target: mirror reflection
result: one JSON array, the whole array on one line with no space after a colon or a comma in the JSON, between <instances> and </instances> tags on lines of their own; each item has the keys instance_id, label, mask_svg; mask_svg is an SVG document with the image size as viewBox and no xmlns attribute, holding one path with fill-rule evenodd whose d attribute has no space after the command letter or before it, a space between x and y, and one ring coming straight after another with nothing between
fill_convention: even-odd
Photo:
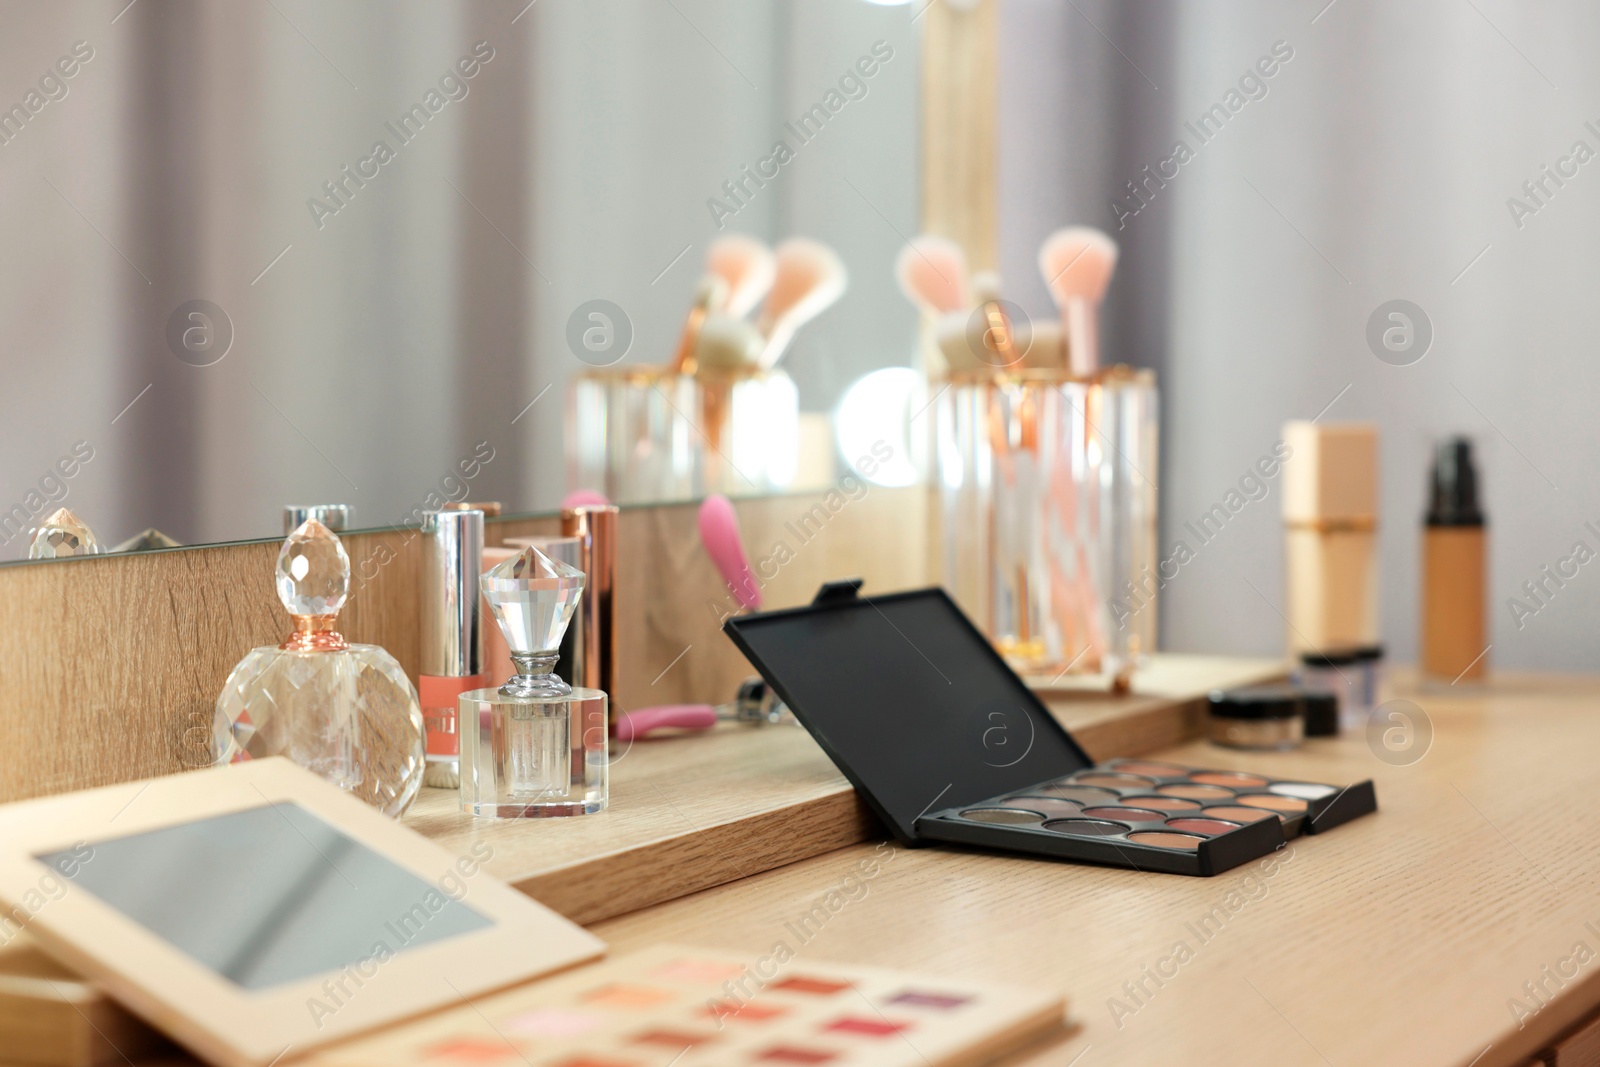
<instances>
[{"instance_id":1,"label":"mirror reflection","mask_svg":"<svg viewBox=\"0 0 1600 1067\"><path fill-rule=\"evenodd\" d=\"M499 502L505 514L552 510L573 490L599 491L619 503L787 491L834 480L845 459L831 417L853 382L916 359L917 311L896 291L893 261L918 226L918 37L915 7L842 0L748 4L731 0L345 3L261 0L222 4L111 1L10 7L0 52L0 186L8 222L0 310L11 331L5 420L0 421L0 559L58 556L281 536L288 507L337 506L345 530L411 522L450 501Z\"/></svg>"}]
</instances>

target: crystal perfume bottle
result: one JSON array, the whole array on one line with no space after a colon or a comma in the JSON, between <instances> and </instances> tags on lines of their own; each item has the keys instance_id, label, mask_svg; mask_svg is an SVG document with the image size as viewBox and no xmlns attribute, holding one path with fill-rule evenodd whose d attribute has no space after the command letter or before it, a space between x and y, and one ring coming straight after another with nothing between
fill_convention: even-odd
<instances>
[{"instance_id":1,"label":"crystal perfume bottle","mask_svg":"<svg viewBox=\"0 0 1600 1067\"><path fill-rule=\"evenodd\" d=\"M229 676L215 705L212 753L217 764L283 755L391 816L402 814L420 790L424 768L423 725L417 694L399 663L381 647L348 643L333 627L349 591L350 562L338 536L314 518L301 525L285 540L275 565L278 596L294 620L294 632L280 645L255 648L240 661Z\"/></svg>"},{"instance_id":2,"label":"crystal perfume bottle","mask_svg":"<svg viewBox=\"0 0 1600 1067\"><path fill-rule=\"evenodd\" d=\"M554 673L563 637L585 588L585 574L531 546L483 574L480 585L510 650L517 674L498 689L478 689L459 697L461 809L482 816L508 818L578 815L600 811L607 805L608 733L607 694L598 689L574 688Z\"/></svg>"},{"instance_id":3,"label":"crystal perfume bottle","mask_svg":"<svg viewBox=\"0 0 1600 1067\"><path fill-rule=\"evenodd\" d=\"M41 525L33 532L29 549L29 559L64 558L100 554L103 550L92 531L69 509L62 507L47 517Z\"/></svg>"}]
</instances>

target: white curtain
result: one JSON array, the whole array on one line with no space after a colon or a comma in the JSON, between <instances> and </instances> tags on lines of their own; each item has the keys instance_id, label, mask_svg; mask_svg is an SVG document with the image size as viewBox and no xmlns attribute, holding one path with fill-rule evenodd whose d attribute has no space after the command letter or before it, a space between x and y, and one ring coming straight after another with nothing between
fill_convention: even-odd
<instances>
[{"instance_id":1,"label":"white curtain","mask_svg":"<svg viewBox=\"0 0 1600 1067\"><path fill-rule=\"evenodd\" d=\"M487 440L494 455L470 483L470 495L524 510L552 508L565 490L561 448L565 378L582 366L565 345L566 318L585 299L610 298L634 320L634 362L667 357L716 228L705 203L740 166L766 154L786 118L810 105L879 38L891 40L900 57L730 225L773 240L799 231L836 243L856 273L850 297L802 337L790 360L807 408L825 411L845 384L871 367L910 361L914 317L894 290L888 265L916 218L916 54L910 10L849 1L761 4L719 0L562 0L467 2L112 0L44 5L0 2L0 104L19 103L81 41L93 53L0 143L0 312L5 348L0 450L0 543L13 505L34 520L64 501L109 544L153 525L186 543L276 535L283 503L352 502L361 526L400 521L453 487ZM231 349L209 367L180 361L166 335L173 312L199 299L220 306L232 328ZM67 477L51 473L81 440L94 456ZM0 544L0 559L21 554L25 536ZM848 176L884 216L842 182Z\"/></svg>"},{"instance_id":2,"label":"white curtain","mask_svg":"<svg viewBox=\"0 0 1600 1067\"><path fill-rule=\"evenodd\" d=\"M1107 312L1107 356L1159 368L1163 387L1162 543L1165 551L1273 445L1286 418L1372 419L1382 427L1381 542L1383 635L1395 659L1416 659L1421 514L1431 439L1458 431L1476 437L1490 523L1491 662L1504 667L1594 669L1593 632L1600 623L1600 568L1584 567L1519 627L1506 601L1582 542L1599 552L1600 494L1591 470L1600 439L1592 404L1600 270L1591 241L1600 228L1600 163L1563 163L1579 140L1600 153L1600 76L1588 52L1600 35L1600 9L1574 1L1532 6L1503 0L1152 2L1004 0L1002 10L1002 222L1006 278L1032 313L1051 311L1033 260L1041 235L1073 221L1107 228L1124 249ZM1279 485L1267 499L1248 505L1170 582L1162 597L1163 639L1167 648L1271 655L1284 649L1284 592ZM1365 341L1369 315L1392 298L1420 304L1435 330L1431 351L1410 367L1380 363ZM1258 89L1250 82L1221 131L1203 144L1189 128L1276 48L1293 52ZM1182 139L1195 153L1131 218L1110 206ZM1577 172L1543 194L1544 206L1517 221L1507 203L1548 166Z\"/></svg>"}]
</instances>

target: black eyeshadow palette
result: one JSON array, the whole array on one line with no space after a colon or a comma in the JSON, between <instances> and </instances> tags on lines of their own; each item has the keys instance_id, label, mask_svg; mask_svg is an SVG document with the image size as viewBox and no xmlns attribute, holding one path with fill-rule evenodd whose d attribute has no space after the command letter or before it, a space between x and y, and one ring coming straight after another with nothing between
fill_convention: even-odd
<instances>
[{"instance_id":1,"label":"black eyeshadow palette","mask_svg":"<svg viewBox=\"0 0 1600 1067\"><path fill-rule=\"evenodd\" d=\"M941 589L933 589L869 598L858 596L859 581L827 585L809 607L730 618L723 628L901 842L911 845L944 842L1176 874L1209 876L1267 854L1296 834L1321 832L1377 809L1371 781L1341 787L1236 771L1196 769L1154 760L1127 759L1096 766Z\"/></svg>"},{"instance_id":2,"label":"black eyeshadow palette","mask_svg":"<svg viewBox=\"0 0 1600 1067\"><path fill-rule=\"evenodd\" d=\"M990 830L997 827L1028 833L1034 840L1026 850L1170 873L1210 875L1254 859L1298 834L1323 832L1376 808L1375 793L1370 782L1344 788L1317 783L1273 779L1244 772L1191 768L1164 761L1120 760L972 804L930 812L915 823L921 837L955 843L996 844Z\"/></svg>"}]
</instances>

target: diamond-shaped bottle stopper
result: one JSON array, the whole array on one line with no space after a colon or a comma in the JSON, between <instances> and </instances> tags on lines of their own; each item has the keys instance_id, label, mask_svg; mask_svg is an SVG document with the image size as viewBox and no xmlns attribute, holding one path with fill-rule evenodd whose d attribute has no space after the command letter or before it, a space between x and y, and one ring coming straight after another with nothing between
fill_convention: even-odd
<instances>
[{"instance_id":1,"label":"diamond-shaped bottle stopper","mask_svg":"<svg viewBox=\"0 0 1600 1067\"><path fill-rule=\"evenodd\" d=\"M561 643L587 582L584 573L531 547L485 572L480 581L482 591L503 633L519 673L500 690L508 695L567 695L571 687L551 673L558 658Z\"/></svg>"},{"instance_id":2,"label":"diamond-shaped bottle stopper","mask_svg":"<svg viewBox=\"0 0 1600 1067\"><path fill-rule=\"evenodd\" d=\"M320 522L314 519L305 522L287 537L278 555L276 567L276 588L280 600L294 619L297 632L280 647L308 651L325 651L347 647L343 638L332 630L334 619L347 598L350 580L350 560L338 536Z\"/></svg>"},{"instance_id":3,"label":"diamond-shaped bottle stopper","mask_svg":"<svg viewBox=\"0 0 1600 1067\"><path fill-rule=\"evenodd\" d=\"M62 507L52 514L34 531L29 549L28 559L65 558L99 554L102 550L92 531L67 508Z\"/></svg>"}]
</instances>

